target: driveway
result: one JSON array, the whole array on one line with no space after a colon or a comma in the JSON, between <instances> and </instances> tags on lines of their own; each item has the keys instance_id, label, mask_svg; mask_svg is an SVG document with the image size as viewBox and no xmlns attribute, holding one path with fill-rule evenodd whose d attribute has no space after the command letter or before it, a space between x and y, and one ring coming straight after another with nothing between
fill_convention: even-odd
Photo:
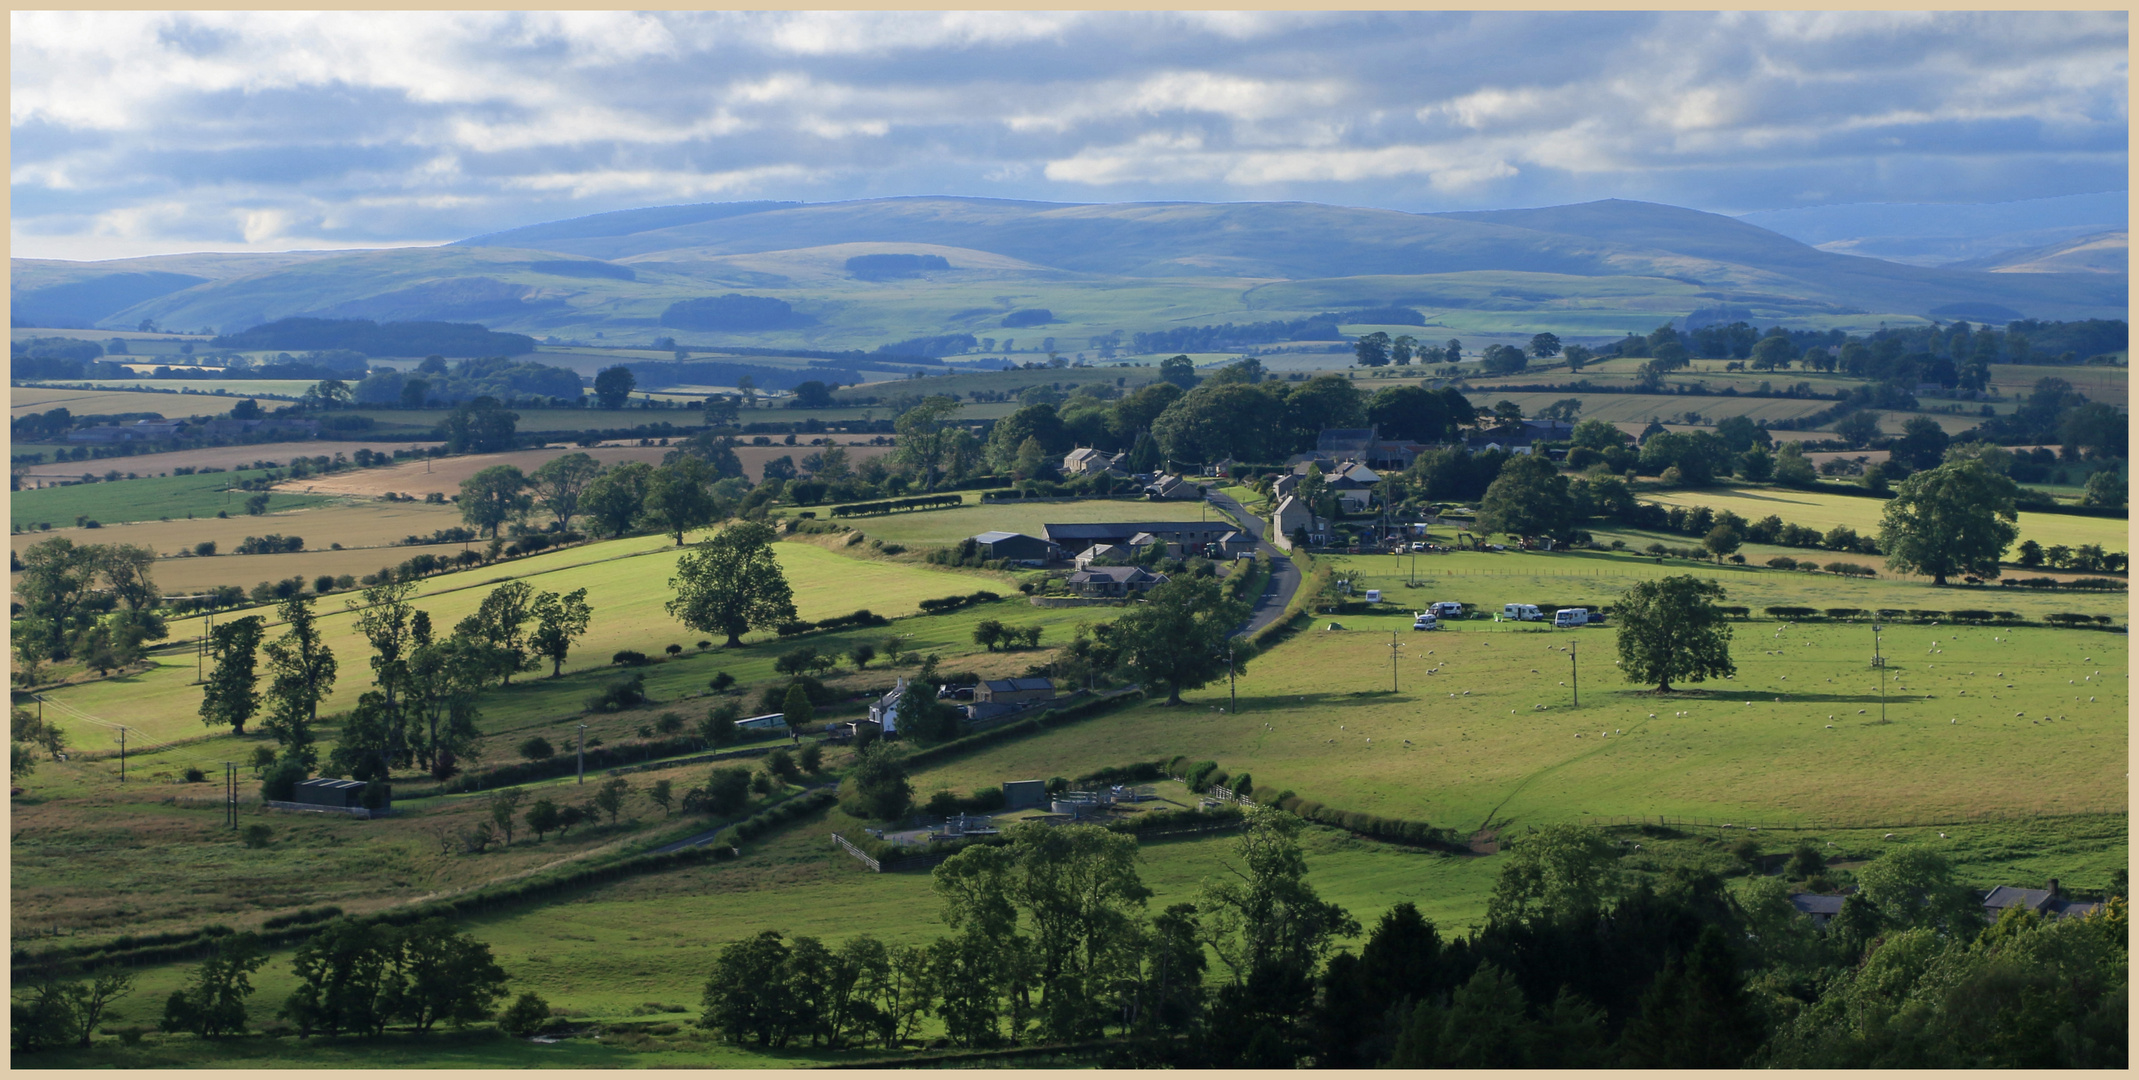
<instances>
[{"instance_id":1,"label":"driveway","mask_svg":"<svg viewBox=\"0 0 2139 1080\"><path fill-rule=\"evenodd\" d=\"M1288 555L1268 542L1265 535L1267 523L1252 514L1235 499L1212 488L1207 495L1208 501L1230 517L1244 529L1257 537L1259 551L1270 558L1272 571L1262 593L1256 600L1248 621L1235 636L1241 636L1255 632L1277 621L1289 605L1301 582L1301 573Z\"/></svg>"}]
</instances>

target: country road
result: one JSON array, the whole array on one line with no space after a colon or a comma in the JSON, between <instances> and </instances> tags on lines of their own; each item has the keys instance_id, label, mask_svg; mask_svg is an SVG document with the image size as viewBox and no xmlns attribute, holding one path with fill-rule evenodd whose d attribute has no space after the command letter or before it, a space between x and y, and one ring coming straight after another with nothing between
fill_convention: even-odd
<instances>
[{"instance_id":1,"label":"country road","mask_svg":"<svg viewBox=\"0 0 2139 1080\"><path fill-rule=\"evenodd\" d=\"M1230 517L1244 529L1257 537L1259 550L1271 559L1272 571L1263 591L1257 598L1247 624L1234 636L1241 636L1255 632L1277 621L1289 605L1301 582L1301 574L1291 559L1266 539L1266 522L1247 511L1237 500L1212 488L1207 493L1207 500Z\"/></svg>"}]
</instances>

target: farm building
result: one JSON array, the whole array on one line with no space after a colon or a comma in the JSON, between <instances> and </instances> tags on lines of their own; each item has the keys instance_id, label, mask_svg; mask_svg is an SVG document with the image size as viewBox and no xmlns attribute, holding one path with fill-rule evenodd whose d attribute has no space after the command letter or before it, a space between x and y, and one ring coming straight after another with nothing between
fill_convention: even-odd
<instances>
[{"instance_id":1,"label":"farm building","mask_svg":"<svg viewBox=\"0 0 2139 1080\"><path fill-rule=\"evenodd\" d=\"M1811 918L1817 926L1824 927L1840 912L1845 898L1839 895L1827 895L1811 893L1793 893L1789 898L1793 906L1801 913Z\"/></svg>"},{"instance_id":2,"label":"farm building","mask_svg":"<svg viewBox=\"0 0 2139 1080\"><path fill-rule=\"evenodd\" d=\"M1062 548L1046 540L1019 533L1000 531L990 531L972 537L986 558L1036 564L1040 564L1062 558Z\"/></svg>"},{"instance_id":3,"label":"farm building","mask_svg":"<svg viewBox=\"0 0 2139 1080\"><path fill-rule=\"evenodd\" d=\"M1046 806L1048 801L1045 782L1040 780L1025 780L1021 781L1006 781L1001 784L1004 797L1006 810L1018 810Z\"/></svg>"},{"instance_id":4,"label":"farm building","mask_svg":"<svg viewBox=\"0 0 2139 1080\"><path fill-rule=\"evenodd\" d=\"M1117 465L1126 455L1112 454L1090 448L1078 448L1065 455L1061 471L1067 476L1073 477L1097 474L1112 471L1119 475L1125 475Z\"/></svg>"},{"instance_id":5,"label":"farm building","mask_svg":"<svg viewBox=\"0 0 2139 1080\"><path fill-rule=\"evenodd\" d=\"M1080 552L1075 558L1074 563L1078 570L1086 569L1095 563L1125 563L1133 560L1134 554L1125 546L1113 544L1095 544Z\"/></svg>"},{"instance_id":6,"label":"farm building","mask_svg":"<svg viewBox=\"0 0 2139 1080\"><path fill-rule=\"evenodd\" d=\"M1155 500L1195 500L1203 497L1203 488L1196 483L1178 475L1162 475L1144 488L1145 497Z\"/></svg>"},{"instance_id":7,"label":"farm building","mask_svg":"<svg viewBox=\"0 0 2139 1080\"><path fill-rule=\"evenodd\" d=\"M1982 900L1987 918L1994 921L2007 909L2018 907L2048 918L2058 918L2090 914L2100 907L2100 903L2068 900L2062 896L2059 881L2051 878L2046 889L2033 889L2009 886L1999 886L1989 891Z\"/></svg>"},{"instance_id":8,"label":"farm building","mask_svg":"<svg viewBox=\"0 0 2139 1080\"><path fill-rule=\"evenodd\" d=\"M1082 551L1096 544L1125 544L1140 533L1148 533L1186 548L1199 549L1237 528L1229 521L1205 522L1172 521L1168 522L1147 522L1046 524L1041 527L1046 540L1070 551Z\"/></svg>"},{"instance_id":9,"label":"farm building","mask_svg":"<svg viewBox=\"0 0 2139 1080\"><path fill-rule=\"evenodd\" d=\"M983 681L975 691L975 701L999 704L1016 704L1053 699L1055 692L1053 681L1045 678L1014 678Z\"/></svg>"},{"instance_id":10,"label":"farm building","mask_svg":"<svg viewBox=\"0 0 2139 1080\"><path fill-rule=\"evenodd\" d=\"M784 732L788 727L783 713L772 713L737 721L736 728L748 732Z\"/></svg>"},{"instance_id":11,"label":"farm building","mask_svg":"<svg viewBox=\"0 0 2139 1080\"><path fill-rule=\"evenodd\" d=\"M877 702L871 704L869 711L869 720L877 725L881 733L886 736L896 735L898 731L897 722L897 713L900 702L909 687L907 681L902 677L897 682L893 689L884 694Z\"/></svg>"},{"instance_id":12,"label":"farm building","mask_svg":"<svg viewBox=\"0 0 2139 1080\"><path fill-rule=\"evenodd\" d=\"M295 786L292 802L341 809L359 808L362 804L362 796L368 784L361 781L326 778L318 778L304 781Z\"/></svg>"}]
</instances>

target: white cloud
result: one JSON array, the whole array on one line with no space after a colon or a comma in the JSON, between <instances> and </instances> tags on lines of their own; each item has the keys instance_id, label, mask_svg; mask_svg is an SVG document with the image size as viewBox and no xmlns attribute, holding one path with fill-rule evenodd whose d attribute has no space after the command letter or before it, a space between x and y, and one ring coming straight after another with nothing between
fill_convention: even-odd
<instances>
[{"instance_id":1,"label":"white cloud","mask_svg":"<svg viewBox=\"0 0 2139 1080\"><path fill-rule=\"evenodd\" d=\"M372 244L466 233L662 200L962 192L1048 199L1309 197L1412 209L1576 200L1617 195L1740 209L1791 202L1815 187L1831 199L2018 198L2121 186L2128 121L2128 16L2121 12L1447 13L1415 12L294 12L16 11L9 16L15 236L79 235L89 251L129 234L145 245L285 239ZM1970 169L1910 165L1964 157Z\"/></svg>"}]
</instances>

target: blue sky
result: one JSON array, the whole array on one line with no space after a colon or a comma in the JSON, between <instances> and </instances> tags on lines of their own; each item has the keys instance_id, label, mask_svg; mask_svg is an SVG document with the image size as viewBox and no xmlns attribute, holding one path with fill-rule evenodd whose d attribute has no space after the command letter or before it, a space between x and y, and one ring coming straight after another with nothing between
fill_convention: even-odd
<instances>
[{"instance_id":1,"label":"blue sky","mask_svg":"<svg viewBox=\"0 0 2139 1080\"><path fill-rule=\"evenodd\" d=\"M104 258L182 251L362 247L441 242L513 226L646 205L754 199L825 201L894 195L949 194L1071 202L1301 200L1423 211L1545 205L1619 196L1727 212L1858 202L1996 202L2126 188L2128 16L2099 13L724 13L15 13L11 15L12 246L15 257Z\"/></svg>"}]
</instances>

